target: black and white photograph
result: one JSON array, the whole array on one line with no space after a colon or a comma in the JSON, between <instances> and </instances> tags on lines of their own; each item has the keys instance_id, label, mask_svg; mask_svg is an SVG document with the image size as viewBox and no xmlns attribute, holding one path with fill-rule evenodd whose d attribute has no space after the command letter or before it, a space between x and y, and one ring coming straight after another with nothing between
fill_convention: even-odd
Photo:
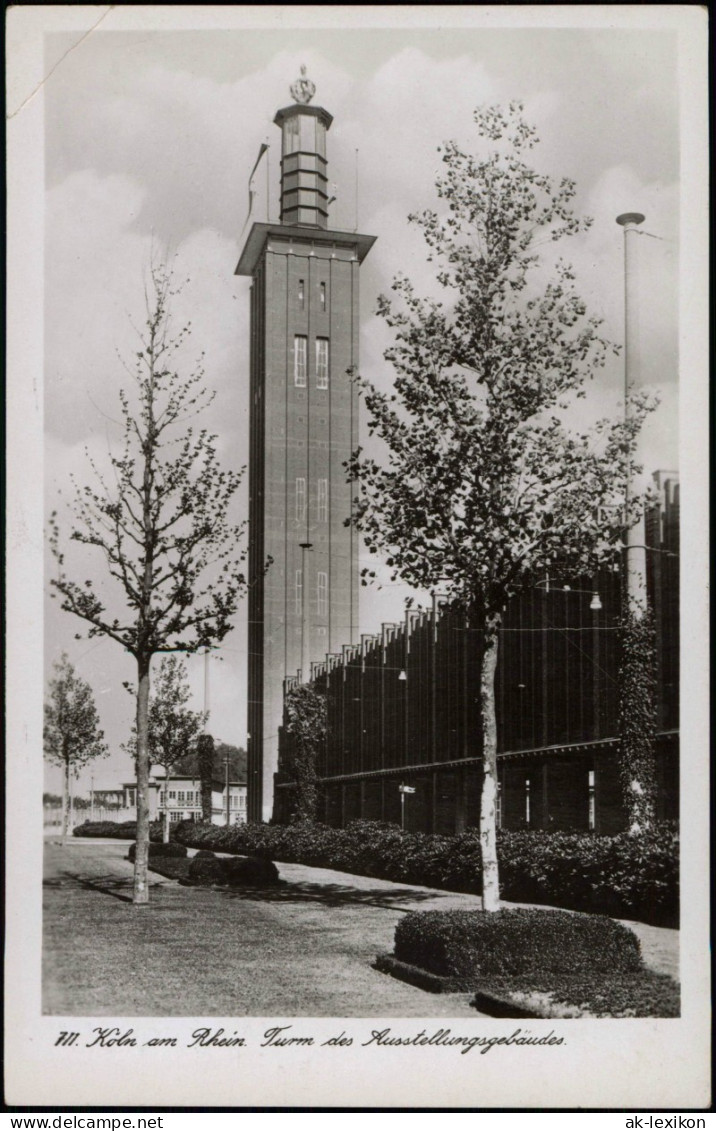
<instances>
[{"instance_id":1,"label":"black and white photograph","mask_svg":"<svg viewBox=\"0 0 716 1131\"><path fill-rule=\"evenodd\" d=\"M8 11L8 647L6 1099L17 1106L462 1108L705 1109L710 1102L708 936L707 15L699 6L352 7L37 6Z\"/></svg>"}]
</instances>

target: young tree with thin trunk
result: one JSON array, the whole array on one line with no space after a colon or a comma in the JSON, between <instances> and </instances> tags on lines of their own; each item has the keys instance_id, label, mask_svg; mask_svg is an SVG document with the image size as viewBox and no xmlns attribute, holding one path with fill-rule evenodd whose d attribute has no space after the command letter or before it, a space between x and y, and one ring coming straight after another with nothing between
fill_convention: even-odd
<instances>
[{"instance_id":1,"label":"young tree with thin trunk","mask_svg":"<svg viewBox=\"0 0 716 1131\"><path fill-rule=\"evenodd\" d=\"M524 156L537 142L534 129L523 120L521 104L513 103L506 112L495 106L476 110L475 121L484 149L473 156L451 141L442 148L443 173L436 185L445 208L409 217L422 231L446 301L421 299L403 276L392 283L400 303L381 297L379 311L395 332L395 344L385 353L395 372L394 391L387 395L363 379L370 434L381 440L387 459L371 458L359 449L348 464L349 477L360 486L354 518L372 552L385 554L394 576L419 589L438 587L465 609L482 642L479 687L483 780L480 803L483 903L488 912L500 908L496 837L497 761L495 682L500 627L506 604L521 591L535 585L556 562L580 576L614 554L623 533L623 504L627 470L636 435L652 403L644 392L633 398L633 412L582 431L569 426L569 416L591 377L603 367L610 346L575 289L573 272L561 259L545 271L537 247L583 232L590 222L576 218L571 205L576 186L567 178L557 182L525 163ZM631 498L626 523L635 519L642 501Z\"/></svg>"},{"instance_id":2,"label":"young tree with thin trunk","mask_svg":"<svg viewBox=\"0 0 716 1131\"><path fill-rule=\"evenodd\" d=\"M207 429L196 430L193 421L214 397L206 389L202 362L186 373L179 373L180 356L191 326L171 327L170 303L174 293L171 274L164 266L151 266L145 327L130 373L134 391L119 390L124 436L122 451L110 455L112 478L106 479L93 463L94 486L75 487L70 540L88 549L88 560L96 557L100 569L83 583L68 576L57 515L52 515L50 543L59 569L52 584L63 608L89 624L88 637L107 635L133 656L137 666L136 719L137 749L137 844L134 879L134 904L147 904L149 729L150 665L155 653L193 653L218 644L227 634L247 583L239 568L246 555L242 547L245 523L234 525L229 520L230 504L244 472L221 469L215 438ZM114 586L111 599L105 592Z\"/></svg>"},{"instance_id":3,"label":"young tree with thin trunk","mask_svg":"<svg viewBox=\"0 0 716 1131\"><path fill-rule=\"evenodd\" d=\"M63 653L59 661L54 665L55 677L49 684L49 697L44 706L44 751L49 760L61 765L63 769L62 816L62 835L65 840L69 831L69 802L71 787L71 776L76 776L81 768L94 759L106 756L110 753L99 725L99 717L90 685L77 674L67 655Z\"/></svg>"},{"instance_id":4,"label":"young tree with thin trunk","mask_svg":"<svg viewBox=\"0 0 716 1131\"><path fill-rule=\"evenodd\" d=\"M166 844L169 840L169 774L190 755L195 754L198 740L206 723L207 714L191 710L187 705L191 697L185 664L178 656L164 656L162 660L150 694L148 733L150 764L160 765L165 772L164 803L162 812L163 824L163 839ZM137 761L136 725L130 739L123 747ZM127 685L129 690L136 695L133 689Z\"/></svg>"}]
</instances>

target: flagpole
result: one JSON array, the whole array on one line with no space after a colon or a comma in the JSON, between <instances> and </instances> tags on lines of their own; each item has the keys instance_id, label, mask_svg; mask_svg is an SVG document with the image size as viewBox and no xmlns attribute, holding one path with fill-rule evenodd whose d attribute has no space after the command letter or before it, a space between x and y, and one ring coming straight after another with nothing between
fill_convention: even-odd
<instances>
[{"instance_id":1,"label":"flagpole","mask_svg":"<svg viewBox=\"0 0 716 1131\"><path fill-rule=\"evenodd\" d=\"M268 143L268 137L266 140L266 216L266 223L270 222L269 196L270 190L270 177L269 173L270 155L270 147Z\"/></svg>"}]
</instances>

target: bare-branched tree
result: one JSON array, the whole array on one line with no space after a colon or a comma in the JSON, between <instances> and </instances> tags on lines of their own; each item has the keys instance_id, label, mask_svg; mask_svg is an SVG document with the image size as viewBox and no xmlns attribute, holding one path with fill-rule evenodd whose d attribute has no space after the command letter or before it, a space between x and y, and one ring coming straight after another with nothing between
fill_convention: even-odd
<instances>
[{"instance_id":1,"label":"bare-branched tree","mask_svg":"<svg viewBox=\"0 0 716 1131\"><path fill-rule=\"evenodd\" d=\"M57 512L52 515L50 540L59 571L52 583L63 608L89 623L88 637L107 636L133 655L137 663L136 720L137 750L137 844L134 883L134 904L148 903L147 879L150 664L155 653L193 653L217 645L227 634L247 583L240 569L246 555L243 545L245 523L232 524L229 509L244 472L222 469L217 453L217 437L204 428L196 431L193 420L214 397L206 388L202 361L187 373L179 373L180 352L190 332L190 324L173 330L169 306L175 292L170 271L160 264L151 268L141 346L129 370L134 388L119 390L124 438L122 451L111 455L112 480L91 463L95 482L81 487L75 483L70 538L87 549L87 559L99 562L96 574L80 582L68 576ZM115 588L111 599L104 594L107 581Z\"/></svg>"}]
</instances>

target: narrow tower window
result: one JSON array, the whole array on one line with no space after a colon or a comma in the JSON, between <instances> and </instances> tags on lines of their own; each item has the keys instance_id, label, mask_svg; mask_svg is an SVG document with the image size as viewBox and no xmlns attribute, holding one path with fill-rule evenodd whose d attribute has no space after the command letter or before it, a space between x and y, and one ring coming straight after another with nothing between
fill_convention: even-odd
<instances>
[{"instance_id":1,"label":"narrow tower window","mask_svg":"<svg viewBox=\"0 0 716 1131\"><path fill-rule=\"evenodd\" d=\"M316 381L318 389L328 389L328 372L329 362L328 339L324 338L316 338Z\"/></svg>"},{"instance_id":2,"label":"narrow tower window","mask_svg":"<svg viewBox=\"0 0 716 1131\"><path fill-rule=\"evenodd\" d=\"M328 518L328 486L326 478L318 478L318 522L326 522Z\"/></svg>"},{"instance_id":3,"label":"narrow tower window","mask_svg":"<svg viewBox=\"0 0 716 1131\"><path fill-rule=\"evenodd\" d=\"M295 613L300 616L302 612L302 570L298 568L295 572Z\"/></svg>"},{"instance_id":4,"label":"narrow tower window","mask_svg":"<svg viewBox=\"0 0 716 1131\"><path fill-rule=\"evenodd\" d=\"M297 151L299 147L299 122L296 116L285 119L283 135L283 151L284 155L290 154Z\"/></svg>"},{"instance_id":5,"label":"narrow tower window","mask_svg":"<svg viewBox=\"0 0 716 1131\"><path fill-rule=\"evenodd\" d=\"M326 310L326 286L325 282L321 282L319 290L319 300L321 312Z\"/></svg>"},{"instance_id":6,"label":"narrow tower window","mask_svg":"<svg viewBox=\"0 0 716 1131\"><path fill-rule=\"evenodd\" d=\"M301 335L294 336L294 382L297 387L306 387L307 363L307 340L305 336Z\"/></svg>"},{"instance_id":7,"label":"narrow tower window","mask_svg":"<svg viewBox=\"0 0 716 1131\"><path fill-rule=\"evenodd\" d=\"M304 477L298 477L295 481L295 515L296 521L301 521L305 520L306 510L306 481Z\"/></svg>"},{"instance_id":8,"label":"narrow tower window","mask_svg":"<svg viewBox=\"0 0 716 1131\"><path fill-rule=\"evenodd\" d=\"M299 279L298 286L298 298L299 304L301 309L303 309L305 304L305 285L303 279Z\"/></svg>"},{"instance_id":9,"label":"narrow tower window","mask_svg":"<svg viewBox=\"0 0 716 1131\"><path fill-rule=\"evenodd\" d=\"M318 615L326 615L328 611L328 577L326 572L319 571L317 575L317 611Z\"/></svg>"}]
</instances>

